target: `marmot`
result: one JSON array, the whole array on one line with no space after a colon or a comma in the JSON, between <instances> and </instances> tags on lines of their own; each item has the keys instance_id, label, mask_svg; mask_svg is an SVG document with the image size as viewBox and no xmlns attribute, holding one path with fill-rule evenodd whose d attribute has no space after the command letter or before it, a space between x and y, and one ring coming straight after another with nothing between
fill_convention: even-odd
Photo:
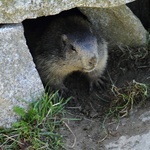
<instances>
[{"instance_id":1,"label":"marmot","mask_svg":"<svg viewBox=\"0 0 150 150\"><path fill-rule=\"evenodd\" d=\"M107 43L101 38L97 39L93 31L91 23L86 19L82 16L78 15L68 15L57 17L51 20L46 28L44 32L41 36L41 38L34 50L33 55L36 66L44 85L48 86L47 85L56 90L66 90L64 83L64 79L70 74L75 71L80 71L88 76L89 82L90 90L92 90L94 84L98 87L101 81L101 76L106 66L107 60Z\"/></svg>"}]
</instances>

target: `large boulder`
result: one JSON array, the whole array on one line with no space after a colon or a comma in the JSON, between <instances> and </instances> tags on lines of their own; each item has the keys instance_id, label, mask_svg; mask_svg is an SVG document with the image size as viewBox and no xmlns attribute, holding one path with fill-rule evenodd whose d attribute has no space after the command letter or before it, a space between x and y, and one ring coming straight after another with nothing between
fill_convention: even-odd
<instances>
[{"instance_id":1,"label":"large boulder","mask_svg":"<svg viewBox=\"0 0 150 150\"><path fill-rule=\"evenodd\" d=\"M147 32L140 21L132 12L126 5L121 5L123 6L108 8L107 9L101 8L80 8L80 9L89 19L94 25L97 32L98 36L102 36L108 41L111 46L120 45L133 46L140 46L145 44L146 42L146 38Z\"/></svg>"},{"instance_id":2,"label":"large boulder","mask_svg":"<svg viewBox=\"0 0 150 150\"><path fill-rule=\"evenodd\" d=\"M24 19L31 18L35 18L40 16L44 16L53 15L58 13L64 10L67 10L76 7L99 7L104 8L117 6L122 5L133 1L135 0L101 0L97 1L93 0L61 0L63 1L55 0L44 1L42 0L27 0L29 1L21 0L16 0L6 1L0 0L0 12L1 16L0 19L0 23L17 23L23 21Z\"/></svg>"},{"instance_id":3,"label":"large boulder","mask_svg":"<svg viewBox=\"0 0 150 150\"><path fill-rule=\"evenodd\" d=\"M34 100L39 96L43 90L43 87L41 81L37 72L30 53L26 44L25 39L23 33L23 29L22 24L15 24L13 25L6 25L1 27L0 30L0 127L2 126L6 127L10 127L11 123L15 121L16 121L17 117L13 111L13 107L16 106L20 106L26 108L27 108L28 102L29 102L33 99Z\"/></svg>"},{"instance_id":4,"label":"large boulder","mask_svg":"<svg viewBox=\"0 0 150 150\"><path fill-rule=\"evenodd\" d=\"M140 110L135 109L130 116L130 117L125 118L120 120L119 124L118 122L118 130L113 130L113 131L112 135L114 134L115 136L111 136L111 138L106 139L103 143L106 150L143 150L150 150L150 116L149 105L148 103L148 107ZM113 128L116 128L117 125L116 124L111 126L113 126Z\"/></svg>"}]
</instances>

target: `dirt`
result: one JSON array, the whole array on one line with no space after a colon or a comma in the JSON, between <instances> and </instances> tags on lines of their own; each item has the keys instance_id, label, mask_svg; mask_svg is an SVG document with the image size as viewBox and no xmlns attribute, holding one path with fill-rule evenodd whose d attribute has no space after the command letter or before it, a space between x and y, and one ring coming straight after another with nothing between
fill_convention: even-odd
<instances>
[{"instance_id":1,"label":"dirt","mask_svg":"<svg viewBox=\"0 0 150 150\"><path fill-rule=\"evenodd\" d=\"M149 97L145 105L135 105L129 115L122 119L119 119L119 123L115 118L108 118L104 124L105 119L108 114L108 111L115 98L114 94L112 91L112 87L120 88L125 87L134 80L137 82L147 84L145 85L150 85L150 51L146 48L143 47L139 48L119 47L109 51L109 56L108 65L106 70L103 76L106 78L105 87L101 87L99 90L95 88L93 92L89 92L88 87L88 83L86 79L83 75L79 73L75 73L66 79L66 85L70 90L68 94L72 96L72 98L66 108L67 112L66 118L71 118L69 122L68 119L64 120L64 125L61 131L65 138L66 144L66 149L77 150L97 150L114 149L107 147L108 143L114 139L118 139L122 135L130 135L139 134L150 130L149 122L142 122L137 118L145 112L149 108L150 104ZM144 125L141 129L142 123Z\"/></svg>"}]
</instances>

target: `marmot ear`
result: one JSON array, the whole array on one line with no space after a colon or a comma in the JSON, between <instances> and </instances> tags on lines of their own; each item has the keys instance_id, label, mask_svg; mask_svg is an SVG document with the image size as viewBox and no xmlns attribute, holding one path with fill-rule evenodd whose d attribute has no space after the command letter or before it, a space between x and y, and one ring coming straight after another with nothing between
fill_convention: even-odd
<instances>
[{"instance_id":1,"label":"marmot ear","mask_svg":"<svg viewBox=\"0 0 150 150\"><path fill-rule=\"evenodd\" d=\"M63 34L61 37L61 40L64 47L67 45L67 38L68 40L67 35Z\"/></svg>"}]
</instances>

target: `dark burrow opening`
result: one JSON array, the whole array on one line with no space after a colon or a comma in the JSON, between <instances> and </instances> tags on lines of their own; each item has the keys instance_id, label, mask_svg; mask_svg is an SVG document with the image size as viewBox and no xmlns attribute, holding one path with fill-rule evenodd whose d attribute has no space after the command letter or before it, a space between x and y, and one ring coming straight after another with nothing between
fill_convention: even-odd
<instances>
[{"instance_id":1,"label":"dark burrow opening","mask_svg":"<svg viewBox=\"0 0 150 150\"><path fill-rule=\"evenodd\" d=\"M139 18L146 30L149 30L150 28L150 1L148 0L141 0L143 1L139 0L135 0L137 1L134 1L130 3L127 4L127 5L138 18Z\"/></svg>"}]
</instances>

